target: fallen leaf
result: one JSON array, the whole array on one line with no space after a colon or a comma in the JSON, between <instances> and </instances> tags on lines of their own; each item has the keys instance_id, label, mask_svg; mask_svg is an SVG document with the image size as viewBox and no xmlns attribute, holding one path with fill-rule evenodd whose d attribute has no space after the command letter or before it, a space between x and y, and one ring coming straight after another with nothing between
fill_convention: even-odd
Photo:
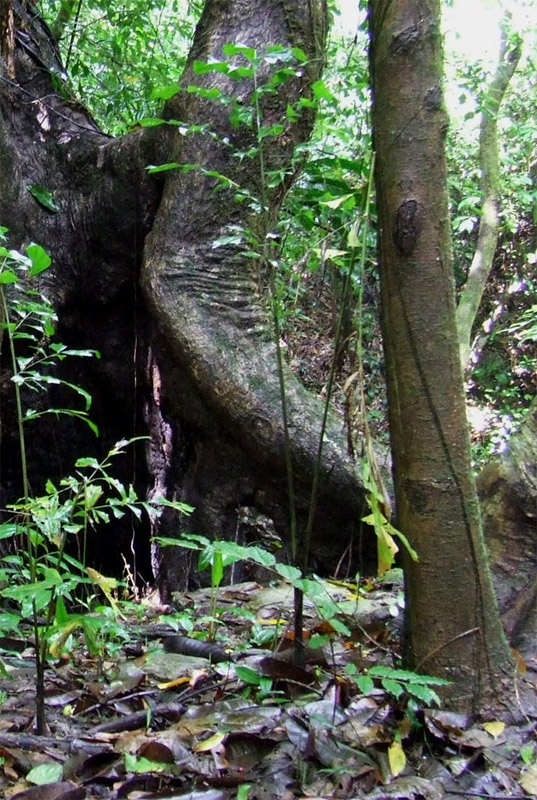
<instances>
[{"instance_id":1,"label":"fallen leaf","mask_svg":"<svg viewBox=\"0 0 537 800\"><path fill-rule=\"evenodd\" d=\"M523 771L519 779L519 785L523 788L525 792L533 796L537 796L537 765L529 765L529 767Z\"/></svg>"},{"instance_id":2,"label":"fallen leaf","mask_svg":"<svg viewBox=\"0 0 537 800\"><path fill-rule=\"evenodd\" d=\"M36 786L18 793L12 796L10 800L84 800L86 793L84 789L69 782L58 782L40 786Z\"/></svg>"},{"instance_id":3,"label":"fallen leaf","mask_svg":"<svg viewBox=\"0 0 537 800\"><path fill-rule=\"evenodd\" d=\"M207 752L212 750L219 746L225 738L226 734L216 733L204 741L199 743L194 746L193 750L198 753L203 752Z\"/></svg>"},{"instance_id":4,"label":"fallen leaf","mask_svg":"<svg viewBox=\"0 0 537 800\"><path fill-rule=\"evenodd\" d=\"M390 746L388 750L388 759L391 773L393 777L398 777L404 769L406 765L406 757L400 741L395 740Z\"/></svg>"},{"instance_id":5,"label":"fallen leaf","mask_svg":"<svg viewBox=\"0 0 537 800\"><path fill-rule=\"evenodd\" d=\"M483 728L496 740L503 732L505 728L505 723L501 721L496 720L492 721L483 723Z\"/></svg>"}]
</instances>

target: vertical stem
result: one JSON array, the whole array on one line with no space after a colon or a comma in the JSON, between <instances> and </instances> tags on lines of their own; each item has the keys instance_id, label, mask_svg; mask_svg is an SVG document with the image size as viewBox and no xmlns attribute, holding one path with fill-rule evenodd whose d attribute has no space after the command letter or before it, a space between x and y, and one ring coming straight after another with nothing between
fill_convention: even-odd
<instances>
[{"instance_id":1,"label":"vertical stem","mask_svg":"<svg viewBox=\"0 0 537 800\"><path fill-rule=\"evenodd\" d=\"M32 622L36 663L36 731L38 735L44 735L46 727L44 696L44 639L39 630L38 617L35 602L32 602ZM27 512L29 502L29 488L22 403L19 383L14 381L14 385L21 464L21 472L23 488L24 505ZM0 290L3 315L7 332L13 373L14 377L18 375L18 365L15 350L13 332L10 326L10 317L5 290L3 285ZM37 558L36 547L32 541L32 533L28 517L25 517L27 554L30 573L30 582L34 583L37 576Z\"/></svg>"}]
</instances>

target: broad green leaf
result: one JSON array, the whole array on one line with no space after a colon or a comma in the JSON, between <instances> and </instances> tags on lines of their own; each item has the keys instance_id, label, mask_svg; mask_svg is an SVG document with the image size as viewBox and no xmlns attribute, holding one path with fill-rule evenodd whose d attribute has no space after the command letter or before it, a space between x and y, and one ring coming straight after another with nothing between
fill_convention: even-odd
<instances>
[{"instance_id":1,"label":"broad green leaf","mask_svg":"<svg viewBox=\"0 0 537 800\"><path fill-rule=\"evenodd\" d=\"M249 61L254 61L256 57L256 50L253 48L242 44L236 43L228 43L223 46L222 50L224 55L228 56L241 55Z\"/></svg>"},{"instance_id":2,"label":"broad green leaf","mask_svg":"<svg viewBox=\"0 0 537 800\"><path fill-rule=\"evenodd\" d=\"M354 193L347 193L347 194L336 197L332 199L320 202L320 205L326 206L332 209L337 209L343 204L351 198L355 199L354 198Z\"/></svg>"},{"instance_id":3,"label":"broad green leaf","mask_svg":"<svg viewBox=\"0 0 537 800\"><path fill-rule=\"evenodd\" d=\"M216 87L207 88L194 85L189 85L187 88L187 92L206 99L218 99L222 97L222 92Z\"/></svg>"},{"instance_id":4,"label":"broad green leaf","mask_svg":"<svg viewBox=\"0 0 537 800\"><path fill-rule=\"evenodd\" d=\"M268 551L256 546L245 546L239 545L233 542L223 540L214 545L221 553L228 564L238 560L250 560L265 566L270 567L274 565L276 561L275 556Z\"/></svg>"},{"instance_id":5,"label":"broad green leaf","mask_svg":"<svg viewBox=\"0 0 537 800\"><path fill-rule=\"evenodd\" d=\"M169 771L172 765L165 763L155 762L143 757L138 757L128 753L124 753L125 766L126 772L141 773L143 774L147 773Z\"/></svg>"},{"instance_id":6,"label":"broad green leaf","mask_svg":"<svg viewBox=\"0 0 537 800\"><path fill-rule=\"evenodd\" d=\"M75 467L80 468L90 468L94 469L99 467L99 462L97 459L90 457L80 457L75 463Z\"/></svg>"},{"instance_id":7,"label":"broad green leaf","mask_svg":"<svg viewBox=\"0 0 537 800\"><path fill-rule=\"evenodd\" d=\"M17 630L20 624L21 620L19 615L14 613L4 612L0 614L0 629L4 632Z\"/></svg>"},{"instance_id":8,"label":"broad green leaf","mask_svg":"<svg viewBox=\"0 0 537 800\"><path fill-rule=\"evenodd\" d=\"M28 782L38 786L48 784L55 783L62 779L63 771L63 767L61 764L53 763L41 764L33 768L26 774L25 778Z\"/></svg>"},{"instance_id":9,"label":"broad green leaf","mask_svg":"<svg viewBox=\"0 0 537 800\"><path fill-rule=\"evenodd\" d=\"M39 184L31 184L27 186L27 190L42 206L55 213L59 212L59 207L55 200L52 192Z\"/></svg>"},{"instance_id":10,"label":"broad green leaf","mask_svg":"<svg viewBox=\"0 0 537 800\"><path fill-rule=\"evenodd\" d=\"M240 66L236 67L230 68L228 74L230 78L237 80L245 78L253 78L255 72L253 68L244 66Z\"/></svg>"},{"instance_id":11,"label":"broad green leaf","mask_svg":"<svg viewBox=\"0 0 537 800\"><path fill-rule=\"evenodd\" d=\"M412 696L419 700L422 704L431 705L441 705L441 701L440 698L436 692L428 687L417 683L407 683L405 686L405 690Z\"/></svg>"},{"instance_id":12,"label":"broad green leaf","mask_svg":"<svg viewBox=\"0 0 537 800\"><path fill-rule=\"evenodd\" d=\"M259 673L255 670L249 667L243 666L237 666L235 669L236 674L239 679L248 684L258 686L260 682L260 677Z\"/></svg>"},{"instance_id":13,"label":"broad green leaf","mask_svg":"<svg viewBox=\"0 0 537 800\"><path fill-rule=\"evenodd\" d=\"M352 632L344 622L338 618L333 617L328 620L334 631L348 637L352 635Z\"/></svg>"},{"instance_id":14,"label":"broad green leaf","mask_svg":"<svg viewBox=\"0 0 537 800\"><path fill-rule=\"evenodd\" d=\"M302 575L301 571L297 568L289 565L281 564L276 564L275 569L281 576L293 583L301 579Z\"/></svg>"},{"instance_id":15,"label":"broad green leaf","mask_svg":"<svg viewBox=\"0 0 537 800\"><path fill-rule=\"evenodd\" d=\"M13 523L4 523L0 525L0 540L12 537L18 533L19 529L17 525Z\"/></svg>"},{"instance_id":16,"label":"broad green leaf","mask_svg":"<svg viewBox=\"0 0 537 800\"><path fill-rule=\"evenodd\" d=\"M252 787L252 784L245 783L237 787L237 796L236 800L248 800L249 794Z\"/></svg>"},{"instance_id":17,"label":"broad green leaf","mask_svg":"<svg viewBox=\"0 0 537 800\"><path fill-rule=\"evenodd\" d=\"M404 688L402 684L396 681L389 679L385 678L381 680L382 687L389 693L392 694L395 698L399 698L404 692Z\"/></svg>"},{"instance_id":18,"label":"broad green leaf","mask_svg":"<svg viewBox=\"0 0 537 800\"><path fill-rule=\"evenodd\" d=\"M194 74L203 75L211 72L215 72L227 74L230 70L230 65L226 62L215 60L210 60L206 62L195 60L192 67Z\"/></svg>"},{"instance_id":19,"label":"broad green leaf","mask_svg":"<svg viewBox=\"0 0 537 800\"><path fill-rule=\"evenodd\" d=\"M322 99L331 101L335 101L334 95L332 93L326 85L322 79L317 81L312 84L312 89L315 99L319 100Z\"/></svg>"},{"instance_id":20,"label":"broad green leaf","mask_svg":"<svg viewBox=\"0 0 537 800\"><path fill-rule=\"evenodd\" d=\"M16 274L10 269L5 268L0 271L0 284L9 284L14 283L18 280Z\"/></svg>"},{"instance_id":21,"label":"broad green leaf","mask_svg":"<svg viewBox=\"0 0 537 800\"><path fill-rule=\"evenodd\" d=\"M150 94L150 98L153 99L167 100L176 95L180 91L180 87L176 84L170 84L165 86L155 87Z\"/></svg>"},{"instance_id":22,"label":"broad green leaf","mask_svg":"<svg viewBox=\"0 0 537 800\"><path fill-rule=\"evenodd\" d=\"M292 55L299 61L303 63L305 63L308 59L306 54L301 48L297 47L292 47L291 50Z\"/></svg>"},{"instance_id":23,"label":"broad green leaf","mask_svg":"<svg viewBox=\"0 0 537 800\"><path fill-rule=\"evenodd\" d=\"M27 253L31 260L32 264L30 271L30 276L33 277L47 269L51 264L51 259L47 252L38 244L32 243L26 249Z\"/></svg>"},{"instance_id":24,"label":"broad green leaf","mask_svg":"<svg viewBox=\"0 0 537 800\"><path fill-rule=\"evenodd\" d=\"M374 688L374 682L372 678L367 675L360 675L355 678L356 683L361 692L366 695L371 693Z\"/></svg>"}]
</instances>

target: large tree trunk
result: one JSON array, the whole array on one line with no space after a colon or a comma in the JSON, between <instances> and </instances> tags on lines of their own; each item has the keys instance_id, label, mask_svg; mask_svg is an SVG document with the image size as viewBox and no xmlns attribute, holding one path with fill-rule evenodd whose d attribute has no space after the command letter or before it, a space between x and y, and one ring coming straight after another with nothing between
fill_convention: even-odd
<instances>
[{"instance_id":1,"label":"large tree trunk","mask_svg":"<svg viewBox=\"0 0 537 800\"><path fill-rule=\"evenodd\" d=\"M37 489L51 471L64 475L79 454L104 453L116 439L150 433L146 453L140 446L122 466L124 480L134 480L139 490L189 502L196 510L190 521L164 515L152 532L176 535L185 524L205 535L240 536L241 509L254 507L273 518L280 533L287 530L285 452L275 348L252 262L233 246L214 248L212 243L232 225L256 225L231 192L216 191L215 181L199 170L165 172L166 178L148 176L145 166L176 161L219 171L253 194L260 193L260 171L255 161L236 159L234 152L255 145L250 127L232 128L226 107L184 90L190 85L215 87L248 104L254 87L250 77L237 82L220 73L194 74L193 61L220 58L225 42L240 42L263 52L268 45L299 46L310 59L296 76L263 102L262 111L270 123L284 118L287 105L308 94L322 67L327 12L323 1L207 0L179 92L165 107L164 117L188 125L207 123L210 132L183 136L174 124L140 130L116 140L102 134L83 106L63 99L53 87L50 73L63 74L52 35L27 2L1 0L0 13L5 21L12 11L16 35L4 39L0 99L0 222L10 229L10 245L20 248L35 240L50 252L54 265L44 287L58 309L60 337L69 344L99 349L101 361L66 367L68 377L91 389L101 439L96 442L74 424L36 428L30 455L33 484ZM313 552L329 568L349 546L357 552L363 494L358 472L346 456L340 422L331 416L325 435ZM286 369L291 452L300 522L307 513L322 414L320 405ZM294 176L290 164L294 146L308 138L314 117L306 110L299 120L265 143L265 169L283 168L286 180L268 199L272 216ZM5 418L2 445L2 505L16 497L19 489L14 426ZM183 586L192 571L182 552L168 549L164 558L156 548L154 565L163 588ZM54 193L58 214L40 206L26 188L37 183ZM1 382L6 408L10 402L9 380ZM265 82L268 68L262 67L257 79ZM123 531L130 549L131 529Z\"/></svg>"},{"instance_id":2,"label":"large tree trunk","mask_svg":"<svg viewBox=\"0 0 537 800\"><path fill-rule=\"evenodd\" d=\"M405 573L407 604L406 664L418 671L445 676L453 682L448 690L451 705L463 709L482 709L502 695L511 664L493 593L481 530L477 497L472 472L456 326L444 146L447 123L442 94L442 61L439 1L373 0L370 5L371 63L381 279L382 319L386 361L390 426L398 526L418 553L419 563L406 558Z\"/></svg>"}]
</instances>

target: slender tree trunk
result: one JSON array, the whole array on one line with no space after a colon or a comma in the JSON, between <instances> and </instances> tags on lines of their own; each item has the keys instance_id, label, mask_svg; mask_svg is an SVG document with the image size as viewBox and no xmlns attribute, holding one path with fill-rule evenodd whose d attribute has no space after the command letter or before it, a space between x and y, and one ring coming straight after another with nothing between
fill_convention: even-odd
<instances>
[{"instance_id":1,"label":"slender tree trunk","mask_svg":"<svg viewBox=\"0 0 537 800\"><path fill-rule=\"evenodd\" d=\"M499 224L500 178L498 135L497 129L499 110L510 81L516 70L521 54L521 42L519 36L509 39L507 26L504 22L502 26L500 51L497 69L483 97L483 106L480 129L479 160L481 172L481 182L482 202L477 244L465 285L459 299L457 309L457 322L461 360L464 370L470 357L472 342L472 331L487 280L491 271L497 244Z\"/></svg>"},{"instance_id":2,"label":"slender tree trunk","mask_svg":"<svg viewBox=\"0 0 537 800\"><path fill-rule=\"evenodd\" d=\"M389 400L389 415L398 526L418 553L419 561L405 563L407 606L405 663L416 671L444 676L452 681L448 693L452 708L481 710L500 696L512 665L500 622L488 568L472 471L456 326L444 146L447 124L442 92L442 60L439 0L372 0L370 7L370 57L373 97L373 119L381 276L382 318Z\"/></svg>"}]
</instances>

